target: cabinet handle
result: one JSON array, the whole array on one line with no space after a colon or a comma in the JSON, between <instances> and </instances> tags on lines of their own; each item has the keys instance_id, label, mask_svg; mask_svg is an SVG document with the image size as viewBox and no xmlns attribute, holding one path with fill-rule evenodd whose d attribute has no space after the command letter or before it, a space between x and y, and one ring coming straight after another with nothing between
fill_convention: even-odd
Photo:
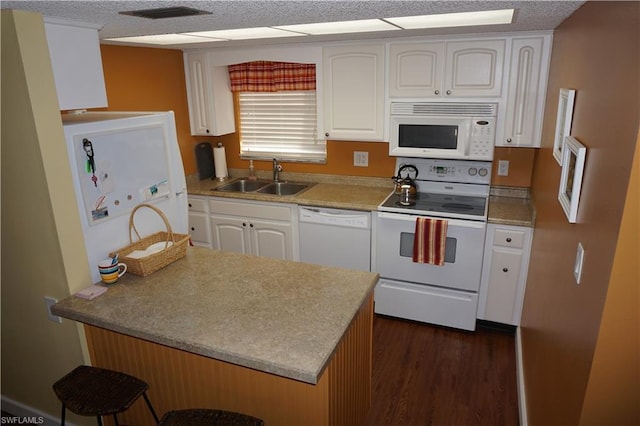
<instances>
[{"instance_id":1,"label":"cabinet handle","mask_svg":"<svg viewBox=\"0 0 640 426\"><path fill-rule=\"evenodd\" d=\"M447 90L446 93L447 95L451 95L452 91L451 93L451 90Z\"/></svg>"},{"instance_id":2,"label":"cabinet handle","mask_svg":"<svg viewBox=\"0 0 640 426\"><path fill-rule=\"evenodd\" d=\"M329 137L329 133L327 131L325 134L325 137Z\"/></svg>"},{"instance_id":3,"label":"cabinet handle","mask_svg":"<svg viewBox=\"0 0 640 426\"><path fill-rule=\"evenodd\" d=\"M508 268L505 267L501 270L506 273L507 271L508 273Z\"/></svg>"},{"instance_id":4,"label":"cabinet handle","mask_svg":"<svg viewBox=\"0 0 640 426\"><path fill-rule=\"evenodd\" d=\"M512 238L511 237L507 237L506 240L506 242L510 243L512 240Z\"/></svg>"},{"instance_id":5,"label":"cabinet handle","mask_svg":"<svg viewBox=\"0 0 640 426\"><path fill-rule=\"evenodd\" d=\"M192 206L192 204L190 203L188 205L190 209Z\"/></svg>"},{"instance_id":6,"label":"cabinet handle","mask_svg":"<svg viewBox=\"0 0 640 426\"><path fill-rule=\"evenodd\" d=\"M206 129L206 133L209 134L210 132L210 130L208 129Z\"/></svg>"},{"instance_id":7,"label":"cabinet handle","mask_svg":"<svg viewBox=\"0 0 640 426\"><path fill-rule=\"evenodd\" d=\"M252 224L248 225L252 228L255 226Z\"/></svg>"},{"instance_id":8,"label":"cabinet handle","mask_svg":"<svg viewBox=\"0 0 640 426\"><path fill-rule=\"evenodd\" d=\"M195 228L193 227L190 228L192 229L190 230L195 231Z\"/></svg>"},{"instance_id":9,"label":"cabinet handle","mask_svg":"<svg viewBox=\"0 0 640 426\"><path fill-rule=\"evenodd\" d=\"M243 223L242 226L245 227L248 225L245 223Z\"/></svg>"},{"instance_id":10,"label":"cabinet handle","mask_svg":"<svg viewBox=\"0 0 640 426\"><path fill-rule=\"evenodd\" d=\"M440 93L440 91L439 90L435 90L434 93L435 95L439 95Z\"/></svg>"},{"instance_id":11,"label":"cabinet handle","mask_svg":"<svg viewBox=\"0 0 640 426\"><path fill-rule=\"evenodd\" d=\"M507 143L511 143L512 142L512 138L507 138L506 141Z\"/></svg>"}]
</instances>

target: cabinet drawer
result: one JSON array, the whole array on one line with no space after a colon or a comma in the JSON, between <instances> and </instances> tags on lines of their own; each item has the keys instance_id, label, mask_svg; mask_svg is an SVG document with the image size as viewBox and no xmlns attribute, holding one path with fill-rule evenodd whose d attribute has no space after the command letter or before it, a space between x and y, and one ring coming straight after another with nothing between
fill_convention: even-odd
<instances>
[{"instance_id":1,"label":"cabinet drawer","mask_svg":"<svg viewBox=\"0 0 640 426\"><path fill-rule=\"evenodd\" d=\"M496 229L494 233L494 245L499 246L505 247L509 247L521 249L524 247L525 236L525 232L521 231L505 229Z\"/></svg>"},{"instance_id":2,"label":"cabinet drawer","mask_svg":"<svg viewBox=\"0 0 640 426\"><path fill-rule=\"evenodd\" d=\"M275 204L257 204L241 202L228 201L217 199L209 201L209 209L212 214L220 214L236 216L286 221L290 221L292 216L291 207Z\"/></svg>"},{"instance_id":3,"label":"cabinet drawer","mask_svg":"<svg viewBox=\"0 0 640 426\"><path fill-rule=\"evenodd\" d=\"M188 201L188 208L189 212L201 212L206 213L207 211L207 205L206 200L202 199L189 198Z\"/></svg>"}]
</instances>

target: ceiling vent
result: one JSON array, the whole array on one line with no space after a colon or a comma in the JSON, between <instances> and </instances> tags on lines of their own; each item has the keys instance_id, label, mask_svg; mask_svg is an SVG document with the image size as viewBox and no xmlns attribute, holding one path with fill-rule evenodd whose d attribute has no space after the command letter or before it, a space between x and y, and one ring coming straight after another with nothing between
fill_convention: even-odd
<instances>
[{"instance_id":1,"label":"ceiling vent","mask_svg":"<svg viewBox=\"0 0 640 426\"><path fill-rule=\"evenodd\" d=\"M119 14L127 15L151 19L158 19L182 17L211 14L211 12L185 7L169 7L167 8L158 8L119 12Z\"/></svg>"}]
</instances>

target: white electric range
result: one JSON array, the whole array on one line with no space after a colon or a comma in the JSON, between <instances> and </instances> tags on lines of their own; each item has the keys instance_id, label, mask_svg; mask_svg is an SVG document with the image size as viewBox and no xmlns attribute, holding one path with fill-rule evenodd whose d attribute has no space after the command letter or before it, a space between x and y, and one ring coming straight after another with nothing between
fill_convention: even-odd
<instances>
[{"instance_id":1,"label":"white electric range","mask_svg":"<svg viewBox=\"0 0 640 426\"><path fill-rule=\"evenodd\" d=\"M418 173L414 180L418 191L415 199L408 203L393 191L376 211L375 231L374 268L381 276L375 292L375 311L381 314L468 330L475 330L478 296L482 266L492 162L455 160L404 158L397 158L396 171L405 164L414 165ZM448 220L444 266L413 262L413 252L416 218L421 216Z\"/></svg>"}]
</instances>

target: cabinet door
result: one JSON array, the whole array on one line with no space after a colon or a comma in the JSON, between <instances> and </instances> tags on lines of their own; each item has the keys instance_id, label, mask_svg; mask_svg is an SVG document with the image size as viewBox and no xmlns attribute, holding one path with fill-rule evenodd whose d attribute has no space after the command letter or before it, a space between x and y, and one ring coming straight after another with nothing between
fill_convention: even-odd
<instances>
[{"instance_id":1,"label":"cabinet door","mask_svg":"<svg viewBox=\"0 0 640 426\"><path fill-rule=\"evenodd\" d=\"M533 37L531 38L514 39L512 43L507 96L506 103L506 112L504 138L495 142L499 146L516 146L539 147L541 143L541 128L546 90L546 74L542 72L544 37Z\"/></svg>"},{"instance_id":2,"label":"cabinet door","mask_svg":"<svg viewBox=\"0 0 640 426\"><path fill-rule=\"evenodd\" d=\"M207 53L197 52L193 53L185 53L184 58L191 131L192 135L216 136L235 132L235 126L233 104L233 98L230 88L228 77L227 67L216 67L210 65Z\"/></svg>"},{"instance_id":3,"label":"cabinet door","mask_svg":"<svg viewBox=\"0 0 640 426\"><path fill-rule=\"evenodd\" d=\"M445 71L445 96L466 97L497 97L501 95L502 78L504 62L505 40L484 40L480 41L464 41L447 43L447 47Z\"/></svg>"},{"instance_id":4,"label":"cabinet door","mask_svg":"<svg viewBox=\"0 0 640 426\"><path fill-rule=\"evenodd\" d=\"M292 227L290 223L286 223L251 220L249 234L251 242L252 254L273 258L293 260Z\"/></svg>"},{"instance_id":5,"label":"cabinet door","mask_svg":"<svg viewBox=\"0 0 640 426\"><path fill-rule=\"evenodd\" d=\"M442 97L442 81L444 65L444 43L403 43L401 44L391 44L389 52L389 96L394 97Z\"/></svg>"},{"instance_id":6,"label":"cabinet door","mask_svg":"<svg viewBox=\"0 0 640 426\"><path fill-rule=\"evenodd\" d=\"M212 244L214 249L246 254L251 254L250 241L248 235L249 222L245 219L225 216L211 215L210 219L212 234Z\"/></svg>"},{"instance_id":7,"label":"cabinet door","mask_svg":"<svg viewBox=\"0 0 640 426\"><path fill-rule=\"evenodd\" d=\"M208 215L201 213L189 213L189 234L194 245L204 247L211 248L211 235Z\"/></svg>"},{"instance_id":8,"label":"cabinet door","mask_svg":"<svg viewBox=\"0 0 640 426\"><path fill-rule=\"evenodd\" d=\"M328 47L323 49L324 103L325 137L331 139L374 141L382 140L384 136L383 128L384 118L384 45L371 45L369 46L350 46Z\"/></svg>"},{"instance_id":9,"label":"cabinet door","mask_svg":"<svg viewBox=\"0 0 640 426\"><path fill-rule=\"evenodd\" d=\"M73 110L102 107L108 107L98 33L98 26L49 17L45 17L44 22L46 35L60 110Z\"/></svg>"},{"instance_id":10,"label":"cabinet door","mask_svg":"<svg viewBox=\"0 0 640 426\"><path fill-rule=\"evenodd\" d=\"M491 253L492 259L490 269L490 274L487 291L489 296L487 299L484 319L507 324L512 324L516 305L516 298L518 289L522 259L522 251L494 247Z\"/></svg>"}]
</instances>

